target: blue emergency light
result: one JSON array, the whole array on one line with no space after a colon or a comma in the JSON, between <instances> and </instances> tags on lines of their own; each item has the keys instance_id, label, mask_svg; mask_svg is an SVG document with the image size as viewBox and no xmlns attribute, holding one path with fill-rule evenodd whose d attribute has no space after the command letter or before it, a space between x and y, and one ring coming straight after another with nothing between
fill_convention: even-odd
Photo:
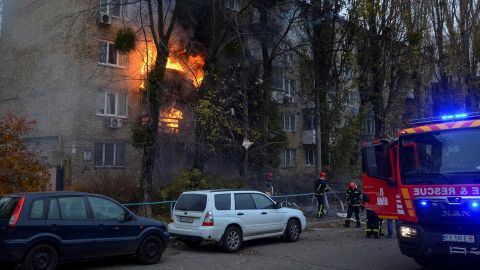
<instances>
[{"instance_id":1,"label":"blue emergency light","mask_svg":"<svg viewBox=\"0 0 480 270\"><path fill-rule=\"evenodd\" d=\"M427 206L427 201L422 201L419 203L423 206Z\"/></svg>"},{"instance_id":2,"label":"blue emergency light","mask_svg":"<svg viewBox=\"0 0 480 270\"><path fill-rule=\"evenodd\" d=\"M479 204L478 202L472 202L471 204L472 208L478 208Z\"/></svg>"},{"instance_id":3,"label":"blue emergency light","mask_svg":"<svg viewBox=\"0 0 480 270\"><path fill-rule=\"evenodd\" d=\"M417 126L425 124L431 124L435 123L448 121L465 120L469 119L480 118L480 112L475 112L473 113L462 113L446 115L434 117L425 118L417 119L413 119L410 121L410 125L413 126Z\"/></svg>"},{"instance_id":4,"label":"blue emergency light","mask_svg":"<svg viewBox=\"0 0 480 270\"><path fill-rule=\"evenodd\" d=\"M441 116L442 120L459 119L467 118L468 116L468 114L466 113L461 113L463 114L447 115Z\"/></svg>"}]
</instances>

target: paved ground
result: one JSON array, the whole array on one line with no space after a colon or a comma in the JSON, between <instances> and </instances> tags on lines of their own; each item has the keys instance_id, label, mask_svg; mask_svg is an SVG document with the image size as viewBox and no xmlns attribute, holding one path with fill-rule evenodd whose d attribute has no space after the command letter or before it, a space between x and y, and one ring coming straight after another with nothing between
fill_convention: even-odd
<instances>
[{"instance_id":1,"label":"paved ground","mask_svg":"<svg viewBox=\"0 0 480 270\"><path fill-rule=\"evenodd\" d=\"M130 270L143 269L147 270L188 269L224 269L235 270L239 269L258 270L300 269L375 270L387 269L396 270L417 270L422 268L416 265L413 260L401 255L397 246L396 239L365 239L363 230L354 228L346 229L336 223L330 224L317 224L301 235L300 241L293 243L286 243L278 239L268 239L246 242L241 252L233 254L227 254L220 251L214 246L203 246L193 249L185 247L182 243L173 242L171 246L165 253L160 263L152 266L138 266L134 259L119 259L87 263L82 263L63 265L60 269L67 270L82 270L86 269L103 270Z\"/></svg>"}]
</instances>

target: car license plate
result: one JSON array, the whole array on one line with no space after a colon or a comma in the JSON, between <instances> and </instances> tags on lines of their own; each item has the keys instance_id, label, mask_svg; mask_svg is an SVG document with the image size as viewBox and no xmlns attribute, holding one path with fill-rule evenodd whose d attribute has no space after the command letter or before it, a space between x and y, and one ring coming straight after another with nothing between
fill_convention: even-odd
<instances>
[{"instance_id":1,"label":"car license plate","mask_svg":"<svg viewBox=\"0 0 480 270\"><path fill-rule=\"evenodd\" d=\"M448 234L444 234L442 235L444 243L445 242L452 242L471 243L475 243L475 239L474 235L462 235Z\"/></svg>"},{"instance_id":2,"label":"car license plate","mask_svg":"<svg viewBox=\"0 0 480 270\"><path fill-rule=\"evenodd\" d=\"M194 218L193 217L181 216L180 217L180 222L193 223Z\"/></svg>"}]
</instances>

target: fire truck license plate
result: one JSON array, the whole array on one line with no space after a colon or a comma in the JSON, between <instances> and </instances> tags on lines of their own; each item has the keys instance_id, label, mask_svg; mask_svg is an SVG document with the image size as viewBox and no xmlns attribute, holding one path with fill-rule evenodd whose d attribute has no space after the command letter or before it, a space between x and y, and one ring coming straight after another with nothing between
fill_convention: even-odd
<instances>
[{"instance_id":1,"label":"fire truck license plate","mask_svg":"<svg viewBox=\"0 0 480 270\"><path fill-rule=\"evenodd\" d=\"M475 239L474 235L462 235L448 234L444 234L442 235L444 243L445 242L454 242L471 243L475 243Z\"/></svg>"}]
</instances>

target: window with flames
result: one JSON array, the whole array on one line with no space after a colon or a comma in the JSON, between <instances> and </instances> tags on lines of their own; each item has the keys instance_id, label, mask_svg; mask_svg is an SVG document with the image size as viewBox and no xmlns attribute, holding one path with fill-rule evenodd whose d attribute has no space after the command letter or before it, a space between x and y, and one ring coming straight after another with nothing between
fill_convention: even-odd
<instances>
[{"instance_id":1,"label":"window with flames","mask_svg":"<svg viewBox=\"0 0 480 270\"><path fill-rule=\"evenodd\" d=\"M159 126L159 131L164 132L162 133L178 134L179 132L179 126L180 122L183 118L183 112L174 108L175 107L171 107L171 108L165 110L160 113Z\"/></svg>"}]
</instances>

